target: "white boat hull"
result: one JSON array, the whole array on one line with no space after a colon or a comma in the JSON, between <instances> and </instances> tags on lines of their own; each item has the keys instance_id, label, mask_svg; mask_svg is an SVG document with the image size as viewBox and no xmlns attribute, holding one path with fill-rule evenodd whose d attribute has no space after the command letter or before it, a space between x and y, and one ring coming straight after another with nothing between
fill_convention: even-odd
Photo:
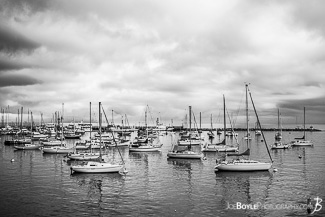
<instances>
[{"instance_id":1,"label":"white boat hull","mask_svg":"<svg viewBox=\"0 0 325 217\"><path fill-rule=\"evenodd\" d=\"M201 148L201 151L204 152L238 152L238 147L232 147L223 145L219 146L212 145L214 146L206 146Z\"/></svg>"},{"instance_id":2,"label":"white boat hull","mask_svg":"<svg viewBox=\"0 0 325 217\"><path fill-rule=\"evenodd\" d=\"M68 155L68 158L71 160L94 160L99 158L100 156L100 154L98 153L72 153Z\"/></svg>"},{"instance_id":3,"label":"white boat hull","mask_svg":"<svg viewBox=\"0 0 325 217\"><path fill-rule=\"evenodd\" d=\"M83 173L107 173L118 172L123 169L124 166L123 165L115 164L117 165L107 163L93 162L88 162L87 164L81 165L71 166L71 170L74 172Z\"/></svg>"},{"instance_id":4,"label":"white boat hull","mask_svg":"<svg viewBox=\"0 0 325 217\"><path fill-rule=\"evenodd\" d=\"M70 153L74 151L72 148L58 147L51 147L49 148L43 148L43 153L56 154L66 154Z\"/></svg>"},{"instance_id":5,"label":"white boat hull","mask_svg":"<svg viewBox=\"0 0 325 217\"><path fill-rule=\"evenodd\" d=\"M270 169L272 165L271 163L262 162L251 160L236 160L233 162L222 162L216 165L214 169L216 170L214 171L265 171Z\"/></svg>"},{"instance_id":6,"label":"white boat hull","mask_svg":"<svg viewBox=\"0 0 325 217\"><path fill-rule=\"evenodd\" d=\"M129 150L129 152L156 152L161 151L161 147L147 146L141 146L134 148L135 147L130 147Z\"/></svg>"},{"instance_id":7,"label":"white boat hull","mask_svg":"<svg viewBox=\"0 0 325 217\"><path fill-rule=\"evenodd\" d=\"M202 141L200 140L179 140L178 145L181 146L196 145L201 145L202 143Z\"/></svg>"},{"instance_id":8,"label":"white boat hull","mask_svg":"<svg viewBox=\"0 0 325 217\"><path fill-rule=\"evenodd\" d=\"M271 148L272 149L287 149L291 147L291 145L287 144L276 143L272 145Z\"/></svg>"},{"instance_id":9,"label":"white boat hull","mask_svg":"<svg viewBox=\"0 0 325 217\"><path fill-rule=\"evenodd\" d=\"M168 158L174 158L191 159L200 159L204 156L203 155L192 151L186 151L182 152L168 152L167 155Z\"/></svg>"},{"instance_id":10,"label":"white boat hull","mask_svg":"<svg viewBox=\"0 0 325 217\"><path fill-rule=\"evenodd\" d=\"M293 146L313 146L313 142L305 140L296 140L298 141L294 141L292 145Z\"/></svg>"}]
</instances>

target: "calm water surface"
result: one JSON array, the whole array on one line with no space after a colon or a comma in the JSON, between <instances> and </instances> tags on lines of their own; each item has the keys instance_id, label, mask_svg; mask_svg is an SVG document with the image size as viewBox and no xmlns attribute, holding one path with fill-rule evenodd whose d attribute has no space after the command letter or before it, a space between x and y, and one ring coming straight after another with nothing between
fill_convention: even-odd
<instances>
[{"instance_id":1,"label":"calm water surface","mask_svg":"<svg viewBox=\"0 0 325 217\"><path fill-rule=\"evenodd\" d=\"M40 151L14 151L13 146L6 146L2 143L7 137L1 136L0 153L0 190L1 194L0 211L0 216L306 216L306 209L302 208L276 209L269 206L281 205L303 207L306 203L308 197L314 198L318 196L324 200L321 204L324 208L311 216L325 216L325 132L318 132L308 133L308 138L314 140L314 147L298 148L283 150L271 151L274 162L274 166L278 171L246 173L214 172L215 160L222 154L210 153L206 154L206 160L168 160L166 155L171 146L172 134L159 136L164 145L161 153L129 153L128 148L120 148L129 173L126 177L116 174L70 174L69 166L76 163L65 160L64 155L44 154ZM264 145L261 141L261 137L254 137L251 142L252 150L252 159L267 161L268 156ZM249 205L261 204L266 206L255 210L249 209L234 209L237 203ZM296 136L301 136L299 132L284 132L284 140L288 142ZM116 161L121 161L116 149L112 148L109 152L112 159ZM274 140L274 132L265 132L269 146ZM73 146L74 140L69 140L68 145ZM241 131L238 138L243 137ZM11 163L12 157L16 161ZM246 149L242 145L240 149Z\"/></svg>"}]
</instances>

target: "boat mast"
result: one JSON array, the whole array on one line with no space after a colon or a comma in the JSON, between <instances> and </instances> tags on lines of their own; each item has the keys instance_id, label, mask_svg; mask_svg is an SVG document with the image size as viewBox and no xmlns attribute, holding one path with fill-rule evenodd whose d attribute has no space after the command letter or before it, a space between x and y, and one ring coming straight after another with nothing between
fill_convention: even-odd
<instances>
[{"instance_id":1,"label":"boat mast","mask_svg":"<svg viewBox=\"0 0 325 217\"><path fill-rule=\"evenodd\" d=\"M249 133L249 129L248 120L249 122L248 115L248 84L245 84L246 92L246 127L247 141L246 139L247 149L249 145L249 137L248 139Z\"/></svg>"},{"instance_id":2,"label":"boat mast","mask_svg":"<svg viewBox=\"0 0 325 217\"><path fill-rule=\"evenodd\" d=\"M225 97L223 94L223 102L224 106L223 110L224 114L224 139L226 139L226 117L225 102Z\"/></svg>"},{"instance_id":3,"label":"boat mast","mask_svg":"<svg viewBox=\"0 0 325 217\"><path fill-rule=\"evenodd\" d=\"M191 150L191 106L189 106L189 137L190 143L188 147L188 150Z\"/></svg>"},{"instance_id":4,"label":"boat mast","mask_svg":"<svg viewBox=\"0 0 325 217\"><path fill-rule=\"evenodd\" d=\"M23 107L21 107L21 131L23 127Z\"/></svg>"},{"instance_id":5,"label":"boat mast","mask_svg":"<svg viewBox=\"0 0 325 217\"><path fill-rule=\"evenodd\" d=\"M101 126L101 102L99 102L99 127L100 141L100 154L99 159L101 163L102 161L102 155L101 150L102 144L102 140L101 129L102 131Z\"/></svg>"},{"instance_id":6,"label":"boat mast","mask_svg":"<svg viewBox=\"0 0 325 217\"><path fill-rule=\"evenodd\" d=\"M114 110L112 110L112 126L114 126L114 114L113 116Z\"/></svg>"},{"instance_id":7,"label":"boat mast","mask_svg":"<svg viewBox=\"0 0 325 217\"><path fill-rule=\"evenodd\" d=\"M200 115L200 131L201 133L201 128L202 130L201 125L201 112L199 113ZM212 113L211 115L211 129L212 127ZM211 130L212 132L212 129Z\"/></svg>"},{"instance_id":8,"label":"boat mast","mask_svg":"<svg viewBox=\"0 0 325 217\"><path fill-rule=\"evenodd\" d=\"M210 116L210 120L211 128L210 126L211 129L211 133L213 131L212 118L212 113ZM200 112L200 114L201 114L201 113Z\"/></svg>"},{"instance_id":9,"label":"boat mast","mask_svg":"<svg viewBox=\"0 0 325 217\"><path fill-rule=\"evenodd\" d=\"M278 107L278 133L280 133L280 111Z\"/></svg>"},{"instance_id":10,"label":"boat mast","mask_svg":"<svg viewBox=\"0 0 325 217\"><path fill-rule=\"evenodd\" d=\"M64 107L64 103L62 103L62 108L61 123L61 128L62 126L61 130L62 128L61 133L60 139L61 143L61 147L62 146L63 134L64 130L63 125L63 121Z\"/></svg>"},{"instance_id":11,"label":"boat mast","mask_svg":"<svg viewBox=\"0 0 325 217\"><path fill-rule=\"evenodd\" d=\"M306 139L305 135L306 137L305 130L305 106L304 109L304 127L303 125L304 129L304 140L306 140Z\"/></svg>"},{"instance_id":12,"label":"boat mast","mask_svg":"<svg viewBox=\"0 0 325 217\"><path fill-rule=\"evenodd\" d=\"M148 140L148 130L147 117L147 113L148 105L146 106L145 115L145 123L146 137ZM149 144L149 141L148 142Z\"/></svg>"},{"instance_id":13,"label":"boat mast","mask_svg":"<svg viewBox=\"0 0 325 217\"><path fill-rule=\"evenodd\" d=\"M91 141L92 125L91 122L91 101L90 104L90 138L89 136L90 140Z\"/></svg>"},{"instance_id":14,"label":"boat mast","mask_svg":"<svg viewBox=\"0 0 325 217\"><path fill-rule=\"evenodd\" d=\"M31 142L33 145L33 120L32 111L30 111L31 115Z\"/></svg>"}]
</instances>

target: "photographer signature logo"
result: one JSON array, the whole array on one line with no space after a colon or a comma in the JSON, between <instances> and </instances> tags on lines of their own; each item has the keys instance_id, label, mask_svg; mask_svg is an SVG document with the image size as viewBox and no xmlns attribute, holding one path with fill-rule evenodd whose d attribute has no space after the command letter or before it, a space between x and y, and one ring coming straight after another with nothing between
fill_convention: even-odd
<instances>
[{"instance_id":1,"label":"photographer signature logo","mask_svg":"<svg viewBox=\"0 0 325 217\"><path fill-rule=\"evenodd\" d=\"M307 201L307 206L308 206L307 210L309 214L314 214L316 212L320 211L322 208L322 204L321 206L322 199L317 196L318 197L314 198L314 201L316 201L314 206L313 203L312 205L311 199L310 197Z\"/></svg>"}]
</instances>

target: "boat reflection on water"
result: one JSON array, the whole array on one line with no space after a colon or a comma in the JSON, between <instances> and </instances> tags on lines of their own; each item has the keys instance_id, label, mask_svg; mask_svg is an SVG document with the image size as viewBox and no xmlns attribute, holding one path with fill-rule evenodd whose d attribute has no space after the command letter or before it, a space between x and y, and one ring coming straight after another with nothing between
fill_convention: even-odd
<instances>
[{"instance_id":1,"label":"boat reflection on water","mask_svg":"<svg viewBox=\"0 0 325 217\"><path fill-rule=\"evenodd\" d=\"M121 198L121 192L123 192L124 184L124 177L117 173L100 173L95 174L77 173L70 174L71 180L75 181L79 188L73 190L79 193L82 193L82 197L79 198L80 203L84 204L86 210L91 210L92 215L97 216L101 216L103 212L109 211L114 212L119 205Z\"/></svg>"},{"instance_id":2,"label":"boat reflection on water","mask_svg":"<svg viewBox=\"0 0 325 217\"><path fill-rule=\"evenodd\" d=\"M237 204L241 204L250 205L254 206L255 204L262 205L271 202L268 200L269 196L270 187L273 181L273 174L268 171L256 172L232 172L220 171L216 173L216 182L217 196L219 196L221 200L221 206L220 208L224 210L226 214L231 216L242 213L243 209L237 209ZM267 210L260 208L258 209L246 209L246 213L249 217L249 215L254 213L259 216L263 216L266 214Z\"/></svg>"}]
</instances>

